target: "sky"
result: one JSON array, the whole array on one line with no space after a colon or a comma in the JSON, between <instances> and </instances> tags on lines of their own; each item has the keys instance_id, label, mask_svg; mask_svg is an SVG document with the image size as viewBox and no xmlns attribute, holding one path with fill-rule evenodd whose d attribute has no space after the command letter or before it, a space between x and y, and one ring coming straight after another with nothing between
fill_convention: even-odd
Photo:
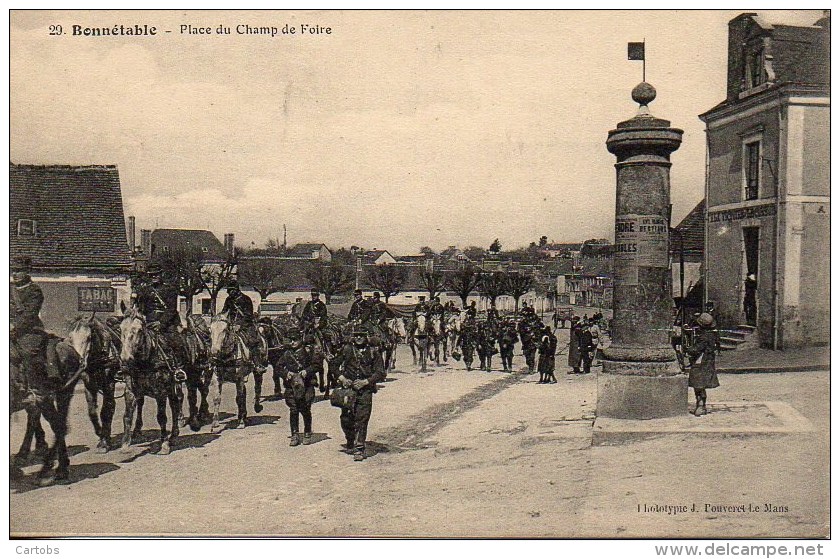
<instances>
[{"instance_id":1,"label":"sky","mask_svg":"<svg viewBox=\"0 0 840 559\"><path fill-rule=\"evenodd\" d=\"M136 215L138 230L162 227L208 229L220 237L233 231L240 246L261 245L288 230L288 243L323 242L332 248L355 245L411 255L422 247L487 246L498 237L504 249L525 246L543 235L558 243L612 236L615 199L615 159L604 147L608 131L637 112L629 93L641 79L641 62L626 60L627 42L646 40L647 79L659 93L649 110L685 131L681 148L672 155L671 192L674 225L703 198L705 138L699 115L725 99L727 24L739 11L606 11L387 12L383 11L266 12L137 11L89 12L12 11L10 18L10 161L19 164L118 165L126 215ZM92 37L72 34L74 24L82 28L155 25L157 36ZM810 25L822 14L812 11L759 11L768 21ZM237 34L237 25L281 28L288 23L296 35ZM331 34L300 34L301 25L329 27ZM181 25L211 28L210 35L181 33ZM49 25L61 25L62 35L50 36ZM222 24L231 34L215 33Z\"/></svg>"}]
</instances>

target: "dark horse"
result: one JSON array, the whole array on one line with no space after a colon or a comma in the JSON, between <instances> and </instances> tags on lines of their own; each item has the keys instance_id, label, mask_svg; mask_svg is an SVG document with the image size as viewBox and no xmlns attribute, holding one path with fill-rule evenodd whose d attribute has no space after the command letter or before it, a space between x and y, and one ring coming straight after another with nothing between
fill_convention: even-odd
<instances>
[{"instance_id":1,"label":"dark horse","mask_svg":"<svg viewBox=\"0 0 840 559\"><path fill-rule=\"evenodd\" d=\"M70 344L51 335L47 341L47 366L59 375L54 379L39 375L25 374L20 368L20 353L14 340L10 346L10 413L26 409L28 418L27 426L32 427L30 417L39 422L40 415L44 417L54 434L55 442L44 454L42 467L38 475L40 485L48 485L57 480L66 480L69 473L69 458L66 441L69 408L75 386L81 374L79 357ZM20 469L16 468L11 471L12 475L22 475ZM53 466L57 459L57 468L53 472Z\"/></svg>"},{"instance_id":2,"label":"dark horse","mask_svg":"<svg viewBox=\"0 0 840 559\"><path fill-rule=\"evenodd\" d=\"M110 320L106 323L95 317L78 317L70 323L68 339L80 357L81 363L81 378L84 385L88 414L96 435L99 440L95 451L104 453L110 450L110 443L112 422L115 411L115 387L120 366L119 358L120 348L120 340L118 324ZM102 407L97 415L98 395L102 392Z\"/></svg>"},{"instance_id":3,"label":"dark horse","mask_svg":"<svg viewBox=\"0 0 840 559\"><path fill-rule=\"evenodd\" d=\"M187 327L183 333L184 360L182 366L186 375L186 383L189 414L184 423L189 424L191 431L198 431L204 423L210 420L208 400L210 383L212 379L212 373L209 366L210 330L199 314L187 318Z\"/></svg>"},{"instance_id":4,"label":"dark horse","mask_svg":"<svg viewBox=\"0 0 840 559\"><path fill-rule=\"evenodd\" d=\"M120 360L125 382L125 408L122 450L127 451L131 443L132 436L139 436L142 425L142 405L137 406L147 394L156 400L157 407L157 418L160 428L160 454L169 454L173 445L179 434L178 420L180 411L180 401L177 391L177 383L174 376L172 358L162 346L161 334L150 331L142 315L132 308L121 323L121 345ZM168 401L172 415L172 429L168 432L166 406ZM135 411L138 411L138 420L133 431L132 427Z\"/></svg>"}]
</instances>

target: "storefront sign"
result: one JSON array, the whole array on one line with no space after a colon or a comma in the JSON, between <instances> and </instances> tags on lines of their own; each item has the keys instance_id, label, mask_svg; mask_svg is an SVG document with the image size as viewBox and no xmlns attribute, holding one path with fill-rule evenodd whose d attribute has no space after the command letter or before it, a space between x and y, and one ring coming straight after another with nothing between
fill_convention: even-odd
<instances>
[{"instance_id":1,"label":"storefront sign","mask_svg":"<svg viewBox=\"0 0 840 559\"><path fill-rule=\"evenodd\" d=\"M709 212L708 219L709 223L736 221L744 219L772 216L776 214L776 205L774 203L757 206L752 206L727 210L723 210L714 212Z\"/></svg>"},{"instance_id":2,"label":"storefront sign","mask_svg":"<svg viewBox=\"0 0 840 559\"><path fill-rule=\"evenodd\" d=\"M78 305L77 310L84 312L94 311L101 312L114 312L115 308L115 292L113 288L107 287L92 286L90 287L78 287Z\"/></svg>"},{"instance_id":3,"label":"storefront sign","mask_svg":"<svg viewBox=\"0 0 840 559\"><path fill-rule=\"evenodd\" d=\"M668 268L668 224L666 219L658 215L631 215L616 216L614 255L616 267L616 282L625 285L638 285L638 267Z\"/></svg>"}]
</instances>

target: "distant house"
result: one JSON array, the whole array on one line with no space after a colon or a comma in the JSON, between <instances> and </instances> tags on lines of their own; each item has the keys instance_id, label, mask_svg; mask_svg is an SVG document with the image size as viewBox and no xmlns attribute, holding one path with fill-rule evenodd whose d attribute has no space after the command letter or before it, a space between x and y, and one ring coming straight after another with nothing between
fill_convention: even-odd
<instances>
[{"instance_id":1,"label":"distant house","mask_svg":"<svg viewBox=\"0 0 840 559\"><path fill-rule=\"evenodd\" d=\"M544 258L571 258L573 251L577 251L580 249L581 243L550 243L538 248L538 254Z\"/></svg>"},{"instance_id":2,"label":"distant house","mask_svg":"<svg viewBox=\"0 0 840 559\"><path fill-rule=\"evenodd\" d=\"M67 321L79 313L81 309L101 308L100 315L118 311L120 302L128 302L130 295L129 275L132 265L117 166L110 165L73 166L65 165L27 165L11 163L9 188L10 257L30 256L33 263L33 279L41 286L45 298L41 316L47 328L59 332L65 332Z\"/></svg>"},{"instance_id":3,"label":"distant house","mask_svg":"<svg viewBox=\"0 0 840 559\"><path fill-rule=\"evenodd\" d=\"M197 250L201 252L203 261L208 264L213 263L224 263L229 254L220 240L212 232L205 230L177 229L156 229L151 234L149 252L151 258L164 256L177 251Z\"/></svg>"},{"instance_id":4,"label":"distant house","mask_svg":"<svg viewBox=\"0 0 840 559\"><path fill-rule=\"evenodd\" d=\"M701 200L677 226L672 229L671 235L670 252L672 275L672 295L678 304L682 296L691 299L691 308L697 308L702 307L702 271L705 237L705 219L706 213L705 200Z\"/></svg>"},{"instance_id":5,"label":"distant house","mask_svg":"<svg viewBox=\"0 0 840 559\"><path fill-rule=\"evenodd\" d=\"M454 263L466 263L471 261L462 250L459 249L453 245L440 252L439 258L444 264Z\"/></svg>"},{"instance_id":6,"label":"distant house","mask_svg":"<svg viewBox=\"0 0 840 559\"><path fill-rule=\"evenodd\" d=\"M332 254L328 247L322 243L302 243L293 246L286 252L285 257L289 259L318 260L329 263L332 259Z\"/></svg>"},{"instance_id":7,"label":"distant house","mask_svg":"<svg viewBox=\"0 0 840 559\"><path fill-rule=\"evenodd\" d=\"M373 250L367 251L362 255L364 265L377 265L396 264L398 260L392 256L387 250L381 250L375 249Z\"/></svg>"}]
</instances>

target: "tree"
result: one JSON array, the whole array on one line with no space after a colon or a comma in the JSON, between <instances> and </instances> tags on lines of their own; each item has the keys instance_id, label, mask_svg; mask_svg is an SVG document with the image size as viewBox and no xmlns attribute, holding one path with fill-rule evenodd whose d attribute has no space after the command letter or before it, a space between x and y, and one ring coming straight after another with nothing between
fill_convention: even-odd
<instances>
[{"instance_id":1,"label":"tree","mask_svg":"<svg viewBox=\"0 0 840 559\"><path fill-rule=\"evenodd\" d=\"M492 253L497 253L501 251L502 247L502 246L498 238L496 238L491 244L488 250Z\"/></svg>"},{"instance_id":2,"label":"tree","mask_svg":"<svg viewBox=\"0 0 840 559\"><path fill-rule=\"evenodd\" d=\"M192 314L193 304L193 298L205 289L205 285L202 275L204 265L202 252L199 247L189 247L187 248L177 248L167 253L161 253L152 258L150 262L160 265L163 277L169 282L174 283L178 288L179 295L185 298L187 316Z\"/></svg>"},{"instance_id":3,"label":"tree","mask_svg":"<svg viewBox=\"0 0 840 559\"><path fill-rule=\"evenodd\" d=\"M475 266L469 264L456 271L448 272L445 278L445 284L447 288L457 293L461 299L464 309L467 305L467 299L470 293L477 288L482 278L482 273L480 269Z\"/></svg>"},{"instance_id":4,"label":"tree","mask_svg":"<svg viewBox=\"0 0 840 559\"><path fill-rule=\"evenodd\" d=\"M290 288L290 263L276 258L255 256L250 256L241 258L238 267L238 277L241 284L249 286L259 293L262 300L272 293Z\"/></svg>"},{"instance_id":5,"label":"tree","mask_svg":"<svg viewBox=\"0 0 840 559\"><path fill-rule=\"evenodd\" d=\"M437 296L444 290L444 275L442 272L435 270L430 271L426 269L421 276L421 284L429 293L430 300L434 299Z\"/></svg>"},{"instance_id":6,"label":"tree","mask_svg":"<svg viewBox=\"0 0 840 559\"><path fill-rule=\"evenodd\" d=\"M355 280L355 273L353 268L337 263L320 264L315 263L307 270L306 275L307 279L311 282L313 288L317 289L324 294L327 304L331 304L331 300L334 295L348 292L354 284Z\"/></svg>"},{"instance_id":7,"label":"tree","mask_svg":"<svg viewBox=\"0 0 840 559\"><path fill-rule=\"evenodd\" d=\"M491 306L495 306L495 301L499 296L507 294L508 286L506 280L506 274L502 272L483 273L481 281L478 286L479 292L490 300Z\"/></svg>"},{"instance_id":8,"label":"tree","mask_svg":"<svg viewBox=\"0 0 840 559\"><path fill-rule=\"evenodd\" d=\"M515 309L518 313L518 307L520 298L531 290L534 285L534 276L520 271L509 271L506 276L505 281L507 288L507 292L515 298Z\"/></svg>"},{"instance_id":9,"label":"tree","mask_svg":"<svg viewBox=\"0 0 840 559\"><path fill-rule=\"evenodd\" d=\"M431 248L428 246L425 246L421 247L419 252L424 255L429 256L433 256L435 255L435 251Z\"/></svg>"},{"instance_id":10,"label":"tree","mask_svg":"<svg viewBox=\"0 0 840 559\"><path fill-rule=\"evenodd\" d=\"M237 274L238 249L235 249L233 253L228 253L224 262L220 264L207 265L203 267L202 276L204 287L211 296L211 314L215 315L217 311L217 298L220 291L226 287Z\"/></svg>"},{"instance_id":11,"label":"tree","mask_svg":"<svg viewBox=\"0 0 840 559\"><path fill-rule=\"evenodd\" d=\"M367 271L366 280L369 285L381 292L387 304L389 297L398 294L407 278L406 268L390 264L382 265L373 266Z\"/></svg>"},{"instance_id":12,"label":"tree","mask_svg":"<svg viewBox=\"0 0 840 559\"><path fill-rule=\"evenodd\" d=\"M486 255L486 250L480 247L474 246L469 246L463 251L466 257L473 261L479 261L483 259Z\"/></svg>"},{"instance_id":13,"label":"tree","mask_svg":"<svg viewBox=\"0 0 840 559\"><path fill-rule=\"evenodd\" d=\"M544 235L540 237L539 242L539 247L543 248L544 247L548 244L548 240L547 236Z\"/></svg>"},{"instance_id":14,"label":"tree","mask_svg":"<svg viewBox=\"0 0 840 559\"><path fill-rule=\"evenodd\" d=\"M332 253L332 261L335 262L350 266L355 266L356 257L354 255L351 251L343 247Z\"/></svg>"}]
</instances>

